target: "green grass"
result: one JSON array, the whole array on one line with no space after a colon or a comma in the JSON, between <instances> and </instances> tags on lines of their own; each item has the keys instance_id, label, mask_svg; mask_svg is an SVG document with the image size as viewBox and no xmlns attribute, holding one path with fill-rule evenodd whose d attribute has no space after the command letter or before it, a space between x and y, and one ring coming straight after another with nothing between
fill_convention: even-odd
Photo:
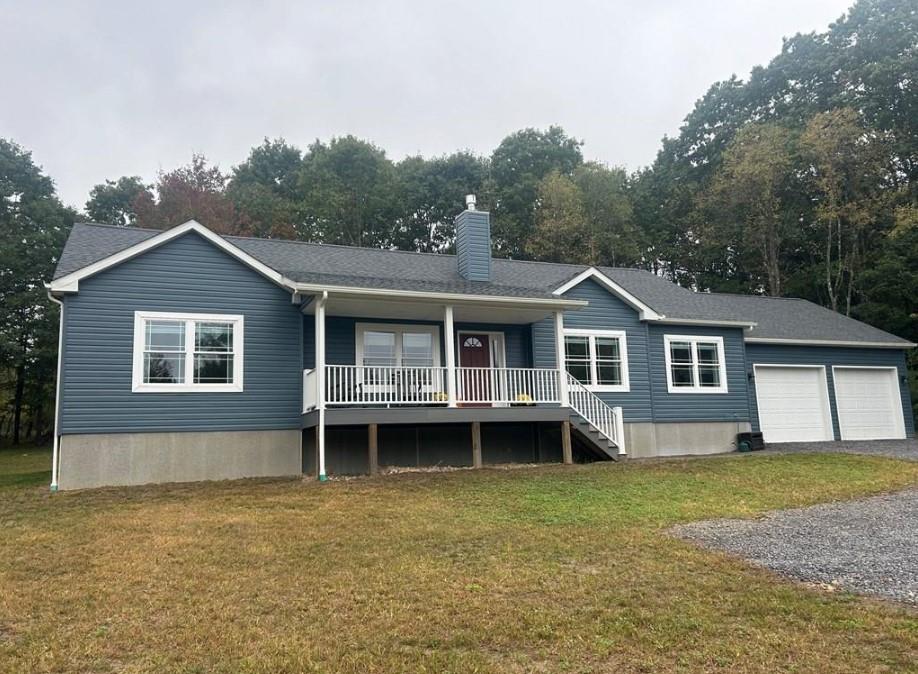
<instances>
[{"instance_id":1,"label":"green grass","mask_svg":"<svg viewBox=\"0 0 918 674\"><path fill-rule=\"evenodd\" d=\"M918 671L918 614L910 608L841 593L827 594L786 580L725 555L707 552L665 533L674 523L712 517L750 517L771 509L849 498L918 484L918 464L864 456L828 455L752 456L402 475L319 484L300 480L265 480L49 494L45 480L0 489L0 672L567 672L620 671L829 672ZM39 462L0 452L0 473L38 473Z\"/></svg>"},{"instance_id":2,"label":"green grass","mask_svg":"<svg viewBox=\"0 0 918 674\"><path fill-rule=\"evenodd\" d=\"M50 450L46 448L40 448L29 446L0 449L0 489L12 487L25 487L42 484L46 485L50 484L51 472L50 468L51 462Z\"/></svg>"}]
</instances>

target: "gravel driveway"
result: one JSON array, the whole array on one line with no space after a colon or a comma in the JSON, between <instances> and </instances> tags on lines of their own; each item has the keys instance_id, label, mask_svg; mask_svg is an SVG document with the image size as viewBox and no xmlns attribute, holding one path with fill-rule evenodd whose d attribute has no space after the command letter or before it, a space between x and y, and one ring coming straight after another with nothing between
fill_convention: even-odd
<instances>
[{"instance_id":1,"label":"gravel driveway","mask_svg":"<svg viewBox=\"0 0 918 674\"><path fill-rule=\"evenodd\" d=\"M718 549L744 557L756 564L805 582L827 585L852 591L871 594L918 605L918 487L902 491L848 502L826 504L771 513L754 520L713 520L678 526L673 531L677 536L694 541L705 547Z\"/></svg>"},{"instance_id":2,"label":"gravel driveway","mask_svg":"<svg viewBox=\"0 0 918 674\"><path fill-rule=\"evenodd\" d=\"M784 443L767 446L766 452L786 453L803 452L836 453L849 453L882 456L918 461L918 439L901 440L847 441Z\"/></svg>"}]
</instances>

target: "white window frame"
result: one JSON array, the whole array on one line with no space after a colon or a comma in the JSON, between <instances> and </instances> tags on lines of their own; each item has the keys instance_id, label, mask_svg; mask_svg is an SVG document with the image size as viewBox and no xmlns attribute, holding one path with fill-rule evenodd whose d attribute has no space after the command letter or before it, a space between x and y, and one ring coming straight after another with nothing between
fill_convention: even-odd
<instances>
[{"instance_id":1,"label":"white window frame","mask_svg":"<svg viewBox=\"0 0 918 674\"><path fill-rule=\"evenodd\" d=\"M593 383L583 385L592 392L630 392L630 382L628 364L627 336L625 331L613 330L602 330L566 328L562 331L564 336L574 336L589 337L590 378L592 382L598 382L598 373L595 342L595 337L611 337L618 338L621 361L621 367L622 385L601 385ZM564 362L563 366L566 373L567 352L565 343Z\"/></svg>"},{"instance_id":2,"label":"white window frame","mask_svg":"<svg viewBox=\"0 0 918 674\"><path fill-rule=\"evenodd\" d=\"M402 341L404 332L432 334L433 362L432 367L436 368L440 367L440 343L439 326L422 324L416 325L397 323L388 324L362 323L357 323L355 329L356 345L355 362L357 366L363 366L364 344L364 332L390 332L395 333L395 346L396 364L392 367L402 367Z\"/></svg>"},{"instance_id":3,"label":"white window frame","mask_svg":"<svg viewBox=\"0 0 918 674\"><path fill-rule=\"evenodd\" d=\"M727 370L723 338L722 336L682 335L666 334L664 338L664 347L667 387L669 393L706 394L723 394L728 393ZM673 386L672 373L671 351L670 346L671 342L690 342L693 359L693 374L694 386ZM720 387L704 387L700 385L697 345L698 342L716 343L717 347Z\"/></svg>"},{"instance_id":4,"label":"white window frame","mask_svg":"<svg viewBox=\"0 0 918 674\"><path fill-rule=\"evenodd\" d=\"M132 376L132 391L137 393L218 392L243 392L244 348L244 317L240 315L188 313L134 311L133 371ZM143 382L144 372L145 326L148 320L185 321L185 370L183 383L147 383ZM194 383L194 370L195 326L197 322L212 322L231 323L233 327L233 383Z\"/></svg>"}]
</instances>

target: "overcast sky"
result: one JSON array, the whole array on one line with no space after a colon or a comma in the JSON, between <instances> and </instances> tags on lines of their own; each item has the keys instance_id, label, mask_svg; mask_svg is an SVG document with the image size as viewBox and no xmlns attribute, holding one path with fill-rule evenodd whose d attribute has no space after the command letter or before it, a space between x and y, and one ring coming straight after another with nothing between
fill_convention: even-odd
<instances>
[{"instance_id":1,"label":"overcast sky","mask_svg":"<svg viewBox=\"0 0 918 674\"><path fill-rule=\"evenodd\" d=\"M374 141L395 160L410 154L438 155L462 148L488 154L505 135L522 127L558 124L583 141L585 157L634 168L653 162L662 135L675 133L694 103L712 83L735 74L745 78L752 66L765 63L780 50L782 36L824 29L845 11L851 0L663 0L455 2L309 2L166 1L51 2L0 0L0 68L3 72L0 105L0 134L33 151L33 157L55 181L64 202L82 207L93 184L128 174L152 180L157 171L186 163L193 152L202 152L227 171L265 137L282 137L297 145L348 133Z\"/></svg>"}]
</instances>

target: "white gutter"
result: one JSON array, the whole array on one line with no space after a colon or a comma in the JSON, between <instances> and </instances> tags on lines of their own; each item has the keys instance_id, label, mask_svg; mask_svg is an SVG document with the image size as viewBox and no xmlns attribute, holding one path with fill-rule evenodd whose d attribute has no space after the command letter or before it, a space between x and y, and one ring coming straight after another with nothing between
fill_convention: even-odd
<instances>
[{"instance_id":1,"label":"white gutter","mask_svg":"<svg viewBox=\"0 0 918 674\"><path fill-rule=\"evenodd\" d=\"M54 431L52 457L52 476L50 488L51 493L58 491L59 442L59 426L61 383L62 368L64 312L64 306L63 302L52 295L49 288L47 292L49 300L60 306L59 323L59 337L58 348L57 369L55 389Z\"/></svg>"},{"instance_id":2,"label":"white gutter","mask_svg":"<svg viewBox=\"0 0 918 674\"><path fill-rule=\"evenodd\" d=\"M564 307L580 307L587 306L589 302L581 300L480 295L457 293L415 291L316 284L308 284L296 283L294 289L298 292L318 295L323 292L330 292L343 295L365 295L395 299L401 298L422 300L459 302L482 304L520 305L549 307L553 308Z\"/></svg>"},{"instance_id":3,"label":"white gutter","mask_svg":"<svg viewBox=\"0 0 918 674\"><path fill-rule=\"evenodd\" d=\"M712 326L753 328L758 325L758 322L738 320L722 320L714 319L710 320L700 319L693 319L671 318L664 316L651 322L664 324L687 325Z\"/></svg>"},{"instance_id":4,"label":"white gutter","mask_svg":"<svg viewBox=\"0 0 918 674\"><path fill-rule=\"evenodd\" d=\"M900 342L880 342L858 341L830 340L816 340L773 338L745 337L745 343L814 346L859 347L870 348L906 349L915 348L918 344L906 341Z\"/></svg>"}]
</instances>

